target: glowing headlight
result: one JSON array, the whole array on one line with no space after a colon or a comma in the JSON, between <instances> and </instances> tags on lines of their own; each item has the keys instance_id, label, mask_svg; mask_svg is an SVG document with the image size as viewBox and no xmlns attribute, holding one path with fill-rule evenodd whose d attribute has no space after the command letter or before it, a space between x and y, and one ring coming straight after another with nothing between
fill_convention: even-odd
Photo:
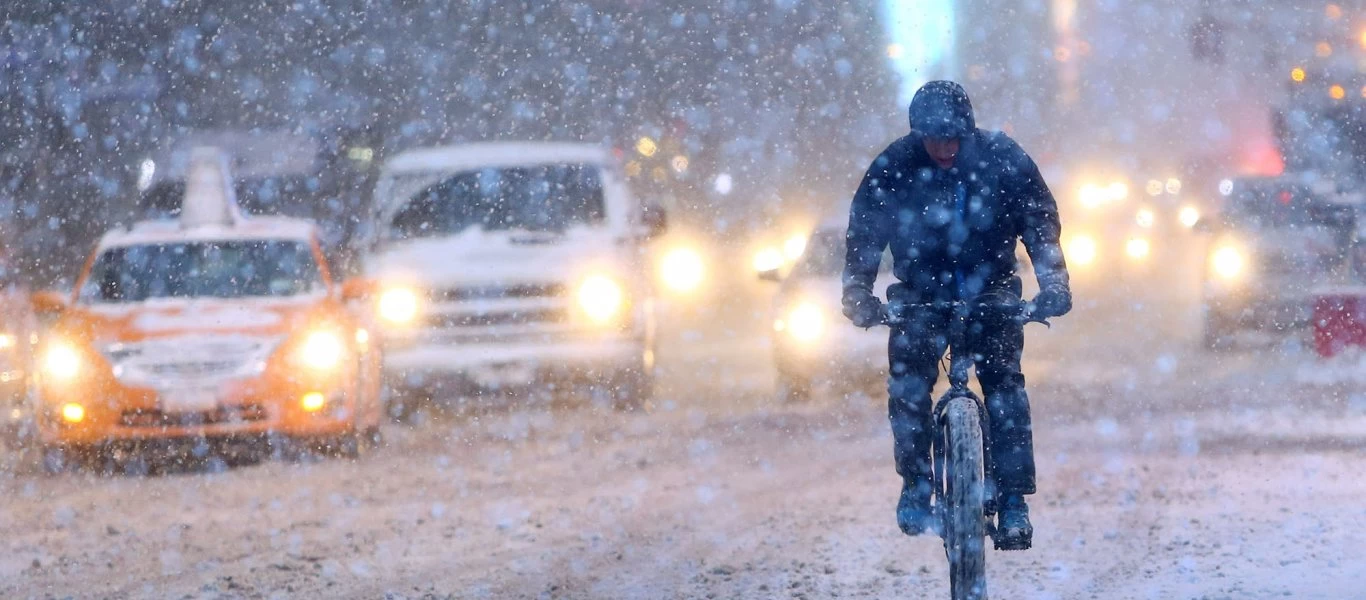
<instances>
[{"instance_id":1,"label":"glowing headlight","mask_svg":"<svg viewBox=\"0 0 1366 600\"><path fill-rule=\"evenodd\" d=\"M820 338L824 330L824 315L818 306L809 302L803 302L792 309L788 316L785 328L794 339L804 342L811 342Z\"/></svg>"},{"instance_id":2,"label":"glowing headlight","mask_svg":"<svg viewBox=\"0 0 1366 600\"><path fill-rule=\"evenodd\" d=\"M1105 202L1108 198L1108 193L1106 189L1092 184L1085 184L1078 190L1078 198L1083 207L1088 208L1093 208Z\"/></svg>"},{"instance_id":3,"label":"glowing headlight","mask_svg":"<svg viewBox=\"0 0 1366 600\"><path fill-rule=\"evenodd\" d=\"M17 339L15 335L8 333L0 333L0 350L8 350L14 348L17 344Z\"/></svg>"},{"instance_id":4,"label":"glowing headlight","mask_svg":"<svg viewBox=\"0 0 1366 600\"><path fill-rule=\"evenodd\" d=\"M83 406L78 403L70 402L61 406L60 412L62 417L66 422L74 424L84 420L86 412Z\"/></svg>"},{"instance_id":5,"label":"glowing headlight","mask_svg":"<svg viewBox=\"0 0 1366 600\"><path fill-rule=\"evenodd\" d=\"M807 242L807 236L800 234L796 234L786 239L783 245L783 253L787 260L794 261L802 256L806 248Z\"/></svg>"},{"instance_id":6,"label":"glowing headlight","mask_svg":"<svg viewBox=\"0 0 1366 600\"><path fill-rule=\"evenodd\" d=\"M705 275L705 268L701 257L693 248L681 247L670 251L662 257L659 268L661 277L664 283L669 289L679 292L690 292L700 287Z\"/></svg>"},{"instance_id":7,"label":"glowing headlight","mask_svg":"<svg viewBox=\"0 0 1366 600\"><path fill-rule=\"evenodd\" d=\"M1140 238L1136 237L1128 240L1125 247L1126 254L1131 258L1137 260L1141 260L1148 257L1151 251L1151 243L1145 238Z\"/></svg>"},{"instance_id":8,"label":"glowing headlight","mask_svg":"<svg viewBox=\"0 0 1366 600\"><path fill-rule=\"evenodd\" d=\"M1126 182L1120 181L1112 181L1107 188L1107 195L1110 200L1116 202L1127 199L1129 195L1129 188Z\"/></svg>"},{"instance_id":9,"label":"glowing headlight","mask_svg":"<svg viewBox=\"0 0 1366 600\"><path fill-rule=\"evenodd\" d=\"M760 273L779 270L785 261L782 252L776 248L769 247L761 250L755 254L752 264L755 271Z\"/></svg>"},{"instance_id":10,"label":"glowing headlight","mask_svg":"<svg viewBox=\"0 0 1366 600\"><path fill-rule=\"evenodd\" d=\"M391 288L384 291L380 297L378 305L379 315L387 321L398 324L405 324L411 322L416 316L418 308L418 296L413 290L406 288Z\"/></svg>"},{"instance_id":11,"label":"glowing headlight","mask_svg":"<svg viewBox=\"0 0 1366 600\"><path fill-rule=\"evenodd\" d=\"M70 379L79 374L81 367L81 358L73 347L59 343L48 348L43 358L43 366L46 373L56 379Z\"/></svg>"},{"instance_id":12,"label":"glowing headlight","mask_svg":"<svg viewBox=\"0 0 1366 600\"><path fill-rule=\"evenodd\" d=\"M1143 208L1138 210L1135 217L1135 221L1138 226L1142 228L1152 228L1155 222L1155 213L1150 208Z\"/></svg>"},{"instance_id":13,"label":"glowing headlight","mask_svg":"<svg viewBox=\"0 0 1366 600\"><path fill-rule=\"evenodd\" d=\"M1193 206L1186 206L1181 208L1178 214L1178 220L1183 227L1190 228L1194 227L1200 218L1200 213L1198 209Z\"/></svg>"},{"instance_id":14,"label":"glowing headlight","mask_svg":"<svg viewBox=\"0 0 1366 600\"><path fill-rule=\"evenodd\" d=\"M1243 275L1246 265L1246 258L1240 250L1231 246L1222 246L1210 255L1210 265L1215 274L1226 280L1236 280Z\"/></svg>"},{"instance_id":15,"label":"glowing headlight","mask_svg":"<svg viewBox=\"0 0 1366 600\"><path fill-rule=\"evenodd\" d=\"M300 401L300 405L305 411L310 413L317 412L323 408L326 404L326 398L321 392L308 392L301 397Z\"/></svg>"},{"instance_id":16,"label":"glowing headlight","mask_svg":"<svg viewBox=\"0 0 1366 600\"><path fill-rule=\"evenodd\" d=\"M306 366L320 370L328 370L336 368L340 364L345 350L340 338L336 334L329 331L316 331L309 334L300 347L300 357Z\"/></svg>"},{"instance_id":17,"label":"glowing headlight","mask_svg":"<svg viewBox=\"0 0 1366 600\"><path fill-rule=\"evenodd\" d=\"M621 310L625 300L624 293L620 285L608 277L599 275L590 277L581 284L578 290L578 299L580 307L589 318L596 322L601 323L609 321Z\"/></svg>"},{"instance_id":18,"label":"glowing headlight","mask_svg":"<svg viewBox=\"0 0 1366 600\"><path fill-rule=\"evenodd\" d=\"M1065 249L1064 254L1067 261L1078 266L1088 266L1095 262L1097 255L1097 245L1095 239L1088 235L1079 235L1072 238Z\"/></svg>"}]
</instances>

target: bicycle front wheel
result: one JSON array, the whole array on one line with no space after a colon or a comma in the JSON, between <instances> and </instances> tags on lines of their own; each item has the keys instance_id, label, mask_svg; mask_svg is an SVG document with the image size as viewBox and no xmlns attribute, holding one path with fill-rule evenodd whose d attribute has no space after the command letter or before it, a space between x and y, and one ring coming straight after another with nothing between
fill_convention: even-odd
<instances>
[{"instance_id":1,"label":"bicycle front wheel","mask_svg":"<svg viewBox=\"0 0 1366 600\"><path fill-rule=\"evenodd\" d=\"M954 398L945 411L942 431L945 463L943 522L945 548L950 568L951 595L954 600L986 600L985 546L986 528L984 508L984 454L983 435L978 405L972 398Z\"/></svg>"}]
</instances>

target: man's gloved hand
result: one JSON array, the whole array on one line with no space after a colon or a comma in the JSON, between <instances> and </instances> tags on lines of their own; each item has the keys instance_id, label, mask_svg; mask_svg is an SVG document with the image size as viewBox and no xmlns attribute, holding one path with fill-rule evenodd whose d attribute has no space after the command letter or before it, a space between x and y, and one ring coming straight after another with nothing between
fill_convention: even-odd
<instances>
[{"instance_id":1,"label":"man's gloved hand","mask_svg":"<svg viewBox=\"0 0 1366 600\"><path fill-rule=\"evenodd\" d=\"M857 297L845 297L843 304L843 313L856 327L867 328L882 324L882 303L877 297L870 294L865 294Z\"/></svg>"},{"instance_id":2,"label":"man's gloved hand","mask_svg":"<svg viewBox=\"0 0 1366 600\"><path fill-rule=\"evenodd\" d=\"M1050 285L1041 290L1033 302L1034 308L1033 312L1036 317L1045 319L1062 316L1070 312L1072 305L1072 297L1069 287L1065 285Z\"/></svg>"}]
</instances>

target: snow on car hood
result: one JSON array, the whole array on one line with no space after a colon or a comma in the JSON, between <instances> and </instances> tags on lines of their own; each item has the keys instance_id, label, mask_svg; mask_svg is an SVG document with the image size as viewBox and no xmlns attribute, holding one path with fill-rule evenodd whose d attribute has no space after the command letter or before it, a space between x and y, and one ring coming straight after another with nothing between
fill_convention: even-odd
<instances>
[{"instance_id":1,"label":"snow on car hood","mask_svg":"<svg viewBox=\"0 0 1366 600\"><path fill-rule=\"evenodd\" d=\"M472 228L454 236L416 239L391 244L368 259L365 271L371 276L386 280L398 280L435 286L496 281L534 281L559 280L580 276L587 272L619 269L624 262L626 246L617 243L621 235L607 227L578 227L562 233L518 231L488 231Z\"/></svg>"},{"instance_id":2,"label":"snow on car hood","mask_svg":"<svg viewBox=\"0 0 1366 600\"><path fill-rule=\"evenodd\" d=\"M302 325L318 302L319 295L283 299L161 299L131 304L98 304L79 307L89 321L93 340L98 344L138 341L153 338L184 336L188 334L209 334L281 337Z\"/></svg>"}]
</instances>

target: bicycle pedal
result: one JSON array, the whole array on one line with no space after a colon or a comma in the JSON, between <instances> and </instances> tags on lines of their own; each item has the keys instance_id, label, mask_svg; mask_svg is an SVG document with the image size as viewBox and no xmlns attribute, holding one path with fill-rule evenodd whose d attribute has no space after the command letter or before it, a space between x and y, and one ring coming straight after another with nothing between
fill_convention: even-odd
<instances>
[{"instance_id":1,"label":"bicycle pedal","mask_svg":"<svg viewBox=\"0 0 1366 600\"><path fill-rule=\"evenodd\" d=\"M995 549L999 551L1020 551L1032 549L1032 537L996 535L992 537Z\"/></svg>"}]
</instances>

